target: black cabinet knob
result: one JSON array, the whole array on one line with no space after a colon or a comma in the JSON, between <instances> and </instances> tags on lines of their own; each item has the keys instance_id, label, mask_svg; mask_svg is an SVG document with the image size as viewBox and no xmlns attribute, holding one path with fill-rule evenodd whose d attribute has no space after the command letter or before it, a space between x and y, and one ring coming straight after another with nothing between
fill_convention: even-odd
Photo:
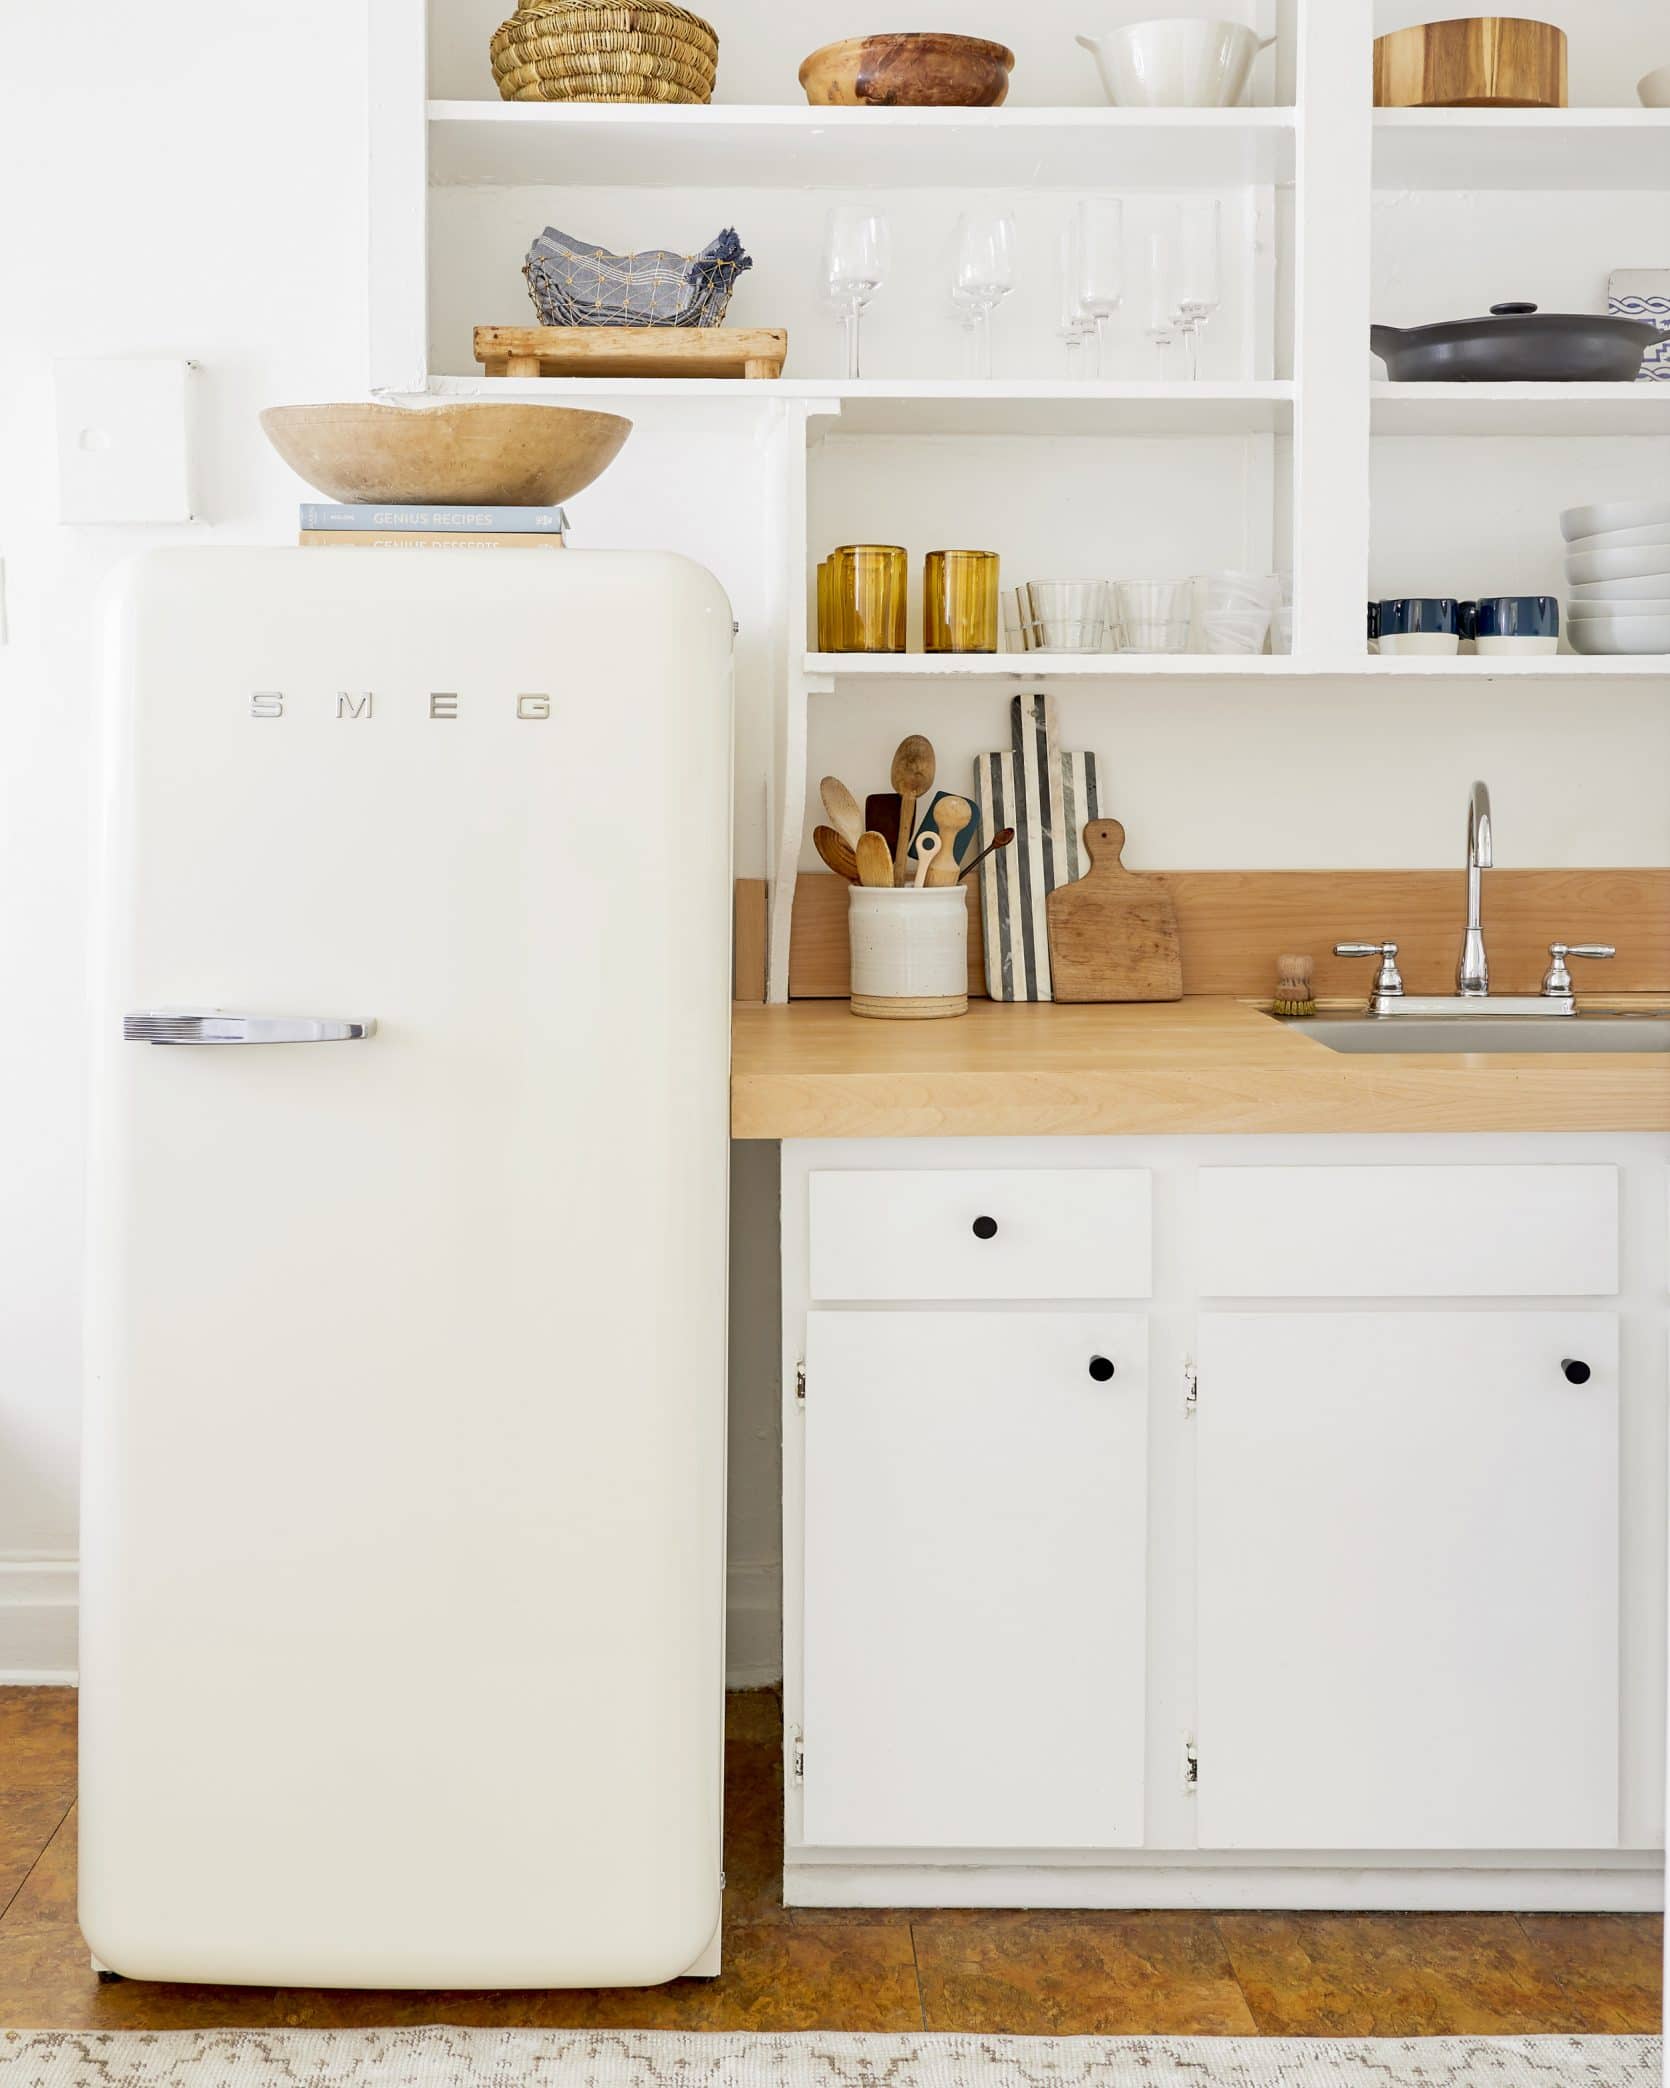
<instances>
[{"instance_id":1,"label":"black cabinet knob","mask_svg":"<svg viewBox=\"0 0 1670 2088\"><path fill-rule=\"evenodd\" d=\"M1096 1382L1106 1382L1115 1375L1115 1365L1111 1360L1103 1356L1093 1356L1088 1367L1090 1377Z\"/></svg>"},{"instance_id":2,"label":"black cabinet knob","mask_svg":"<svg viewBox=\"0 0 1670 2088\"><path fill-rule=\"evenodd\" d=\"M998 1233L998 1223L993 1217L983 1215L975 1218L972 1227L973 1235L982 1241L992 1239Z\"/></svg>"},{"instance_id":3,"label":"black cabinet knob","mask_svg":"<svg viewBox=\"0 0 1670 2088\"><path fill-rule=\"evenodd\" d=\"M1591 1366L1579 1359L1566 1358L1562 1360L1561 1366L1562 1372L1567 1381L1574 1385L1582 1385L1590 1381L1592 1375Z\"/></svg>"}]
</instances>

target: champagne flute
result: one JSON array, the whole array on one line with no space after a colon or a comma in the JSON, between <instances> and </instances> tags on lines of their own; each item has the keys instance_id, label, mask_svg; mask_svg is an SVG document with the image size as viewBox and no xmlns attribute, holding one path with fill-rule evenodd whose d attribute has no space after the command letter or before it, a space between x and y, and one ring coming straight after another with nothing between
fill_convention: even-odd
<instances>
[{"instance_id":1,"label":"champagne flute","mask_svg":"<svg viewBox=\"0 0 1670 2088\"><path fill-rule=\"evenodd\" d=\"M1187 344L1190 379L1198 379L1198 341L1200 330L1221 303L1221 203L1216 199L1191 201L1181 209L1176 277L1173 284L1178 328Z\"/></svg>"},{"instance_id":2,"label":"champagne flute","mask_svg":"<svg viewBox=\"0 0 1670 2088\"><path fill-rule=\"evenodd\" d=\"M1003 212L965 212L958 221L953 288L953 300L974 312L978 374L989 379L993 374L991 317L997 306L1013 290L1016 235L1013 217Z\"/></svg>"},{"instance_id":3,"label":"champagne flute","mask_svg":"<svg viewBox=\"0 0 1670 2088\"><path fill-rule=\"evenodd\" d=\"M1103 379L1112 375L1112 325L1124 292L1124 239L1123 206L1119 199L1103 197L1082 199L1077 210L1079 253L1079 301L1094 323L1097 345L1097 375Z\"/></svg>"},{"instance_id":4,"label":"champagne flute","mask_svg":"<svg viewBox=\"0 0 1670 2088\"><path fill-rule=\"evenodd\" d=\"M1079 295L1080 263L1079 227L1076 215L1070 218L1063 229L1060 246L1060 308L1057 332L1064 345L1068 378L1076 381L1082 374L1085 343L1094 323L1085 309Z\"/></svg>"},{"instance_id":5,"label":"champagne flute","mask_svg":"<svg viewBox=\"0 0 1670 2088\"><path fill-rule=\"evenodd\" d=\"M1145 237L1148 283L1148 307L1145 331L1155 345L1158 375L1163 381L1166 374L1166 349L1175 338L1177 330L1176 265L1176 241L1174 223L1152 228Z\"/></svg>"},{"instance_id":6,"label":"champagne flute","mask_svg":"<svg viewBox=\"0 0 1670 2088\"><path fill-rule=\"evenodd\" d=\"M845 334L846 377L856 380L860 375L860 331L862 315L889 271L892 248L891 227L886 217L857 207L843 206L832 211L828 219L824 253L824 283L831 302L842 317Z\"/></svg>"}]
</instances>

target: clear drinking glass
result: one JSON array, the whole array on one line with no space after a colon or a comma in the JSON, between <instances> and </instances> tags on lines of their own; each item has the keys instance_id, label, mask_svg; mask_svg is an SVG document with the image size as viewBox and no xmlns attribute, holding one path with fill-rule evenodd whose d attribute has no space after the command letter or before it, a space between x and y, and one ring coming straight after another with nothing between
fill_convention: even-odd
<instances>
[{"instance_id":1,"label":"clear drinking glass","mask_svg":"<svg viewBox=\"0 0 1670 2088\"><path fill-rule=\"evenodd\" d=\"M952 299L973 311L976 334L976 375L992 377L991 315L1013 288L1016 234L1013 217L1003 212L966 212L960 218L957 227Z\"/></svg>"},{"instance_id":2,"label":"clear drinking glass","mask_svg":"<svg viewBox=\"0 0 1670 2088\"><path fill-rule=\"evenodd\" d=\"M1123 296L1125 279L1123 204L1118 198L1083 198L1076 213L1079 255L1078 301L1094 322L1097 344L1097 375L1103 379L1112 375L1112 325Z\"/></svg>"},{"instance_id":3,"label":"clear drinking glass","mask_svg":"<svg viewBox=\"0 0 1670 2088\"><path fill-rule=\"evenodd\" d=\"M1201 329L1221 304L1221 202L1214 199L1189 201L1180 209L1176 272L1172 288L1178 330L1187 345L1189 378L1198 379L1198 340Z\"/></svg>"},{"instance_id":4,"label":"clear drinking glass","mask_svg":"<svg viewBox=\"0 0 1670 2088\"><path fill-rule=\"evenodd\" d=\"M1080 297L1080 257L1081 247L1078 218L1074 214L1063 229L1060 245L1060 306L1057 331L1064 344L1068 379L1077 380L1083 376L1085 342L1095 326Z\"/></svg>"},{"instance_id":5,"label":"clear drinking glass","mask_svg":"<svg viewBox=\"0 0 1670 2088\"><path fill-rule=\"evenodd\" d=\"M1162 381L1166 374L1166 351L1177 335L1176 267L1176 225L1173 219L1147 232L1145 243L1148 299L1145 331L1156 348L1157 372Z\"/></svg>"},{"instance_id":6,"label":"clear drinking glass","mask_svg":"<svg viewBox=\"0 0 1670 2088\"><path fill-rule=\"evenodd\" d=\"M1023 614L1032 648L1058 652L1093 653L1105 648L1108 619L1108 583L1098 580L1070 581L1031 581L1020 590Z\"/></svg>"},{"instance_id":7,"label":"clear drinking glass","mask_svg":"<svg viewBox=\"0 0 1670 2088\"><path fill-rule=\"evenodd\" d=\"M846 350L846 376L853 380L860 376L860 329L862 314L889 272L892 249L891 227L885 216L856 207L844 206L831 211L827 224L824 257L824 288L844 323Z\"/></svg>"},{"instance_id":8,"label":"clear drinking glass","mask_svg":"<svg viewBox=\"0 0 1670 2088\"><path fill-rule=\"evenodd\" d=\"M1120 621L1123 627L1125 649L1137 653L1181 653L1188 649L1194 590L1192 578L1183 580L1118 582L1115 589Z\"/></svg>"}]
</instances>

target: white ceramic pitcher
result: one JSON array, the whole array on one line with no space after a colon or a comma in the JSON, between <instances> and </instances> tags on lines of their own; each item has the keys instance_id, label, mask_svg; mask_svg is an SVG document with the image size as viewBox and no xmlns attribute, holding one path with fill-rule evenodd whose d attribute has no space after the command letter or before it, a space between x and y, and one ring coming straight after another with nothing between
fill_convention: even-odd
<instances>
[{"instance_id":1,"label":"white ceramic pitcher","mask_svg":"<svg viewBox=\"0 0 1670 2088\"><path fill-rule=\"evenodd\" d=\"M1095 58L1109 103L1118 106L1181 107L1223 107L1238 104L1245 89L1256 54L1276 41L1273 36L1259 41L1252 29L1228 20L1192 18L1152 21L1123 26L1097 36L1079 35L1075 41Z\"/></svg>"}]
</instances>

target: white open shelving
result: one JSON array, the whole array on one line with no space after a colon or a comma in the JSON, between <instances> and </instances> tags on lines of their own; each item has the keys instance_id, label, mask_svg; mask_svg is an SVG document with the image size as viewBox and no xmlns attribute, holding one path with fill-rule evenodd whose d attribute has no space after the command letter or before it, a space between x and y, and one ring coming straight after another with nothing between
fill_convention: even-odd
<instances>
[{"instance_id":1,"label":"white open shelving","mask_svg":"<svg viewBox=\"0 0 1670 2088\"><path fill-rule=\"evenodd\" d=\"M594 511L647 531L580 540L680 541L727 573L739 603L742 700L767 768L772 996L786 991L788 922L814 756L810 701L871 706L884 733L891 703L963 701L984 720L1018 685L1059 682L1080 703L1133 695L1143 683L1279 706L1284 684L1348 683L1356 714L1399 701L1388 683L1450 691L1596 692L1582 730L1604 730L1604 689L1633 717L1670 667L1657 658L1381 659L1363 651L1363 602L1369 593L1533 591L1558 584L1557 507L1670 484L1670 385L1391 384L1367 350L1370 317L1417 323L1528 295L1555 309L1603 295L1606 268L1670 261L1653 227L1670 224L1670 112L1626 108L1375 110L1369 105L1371 40L1390 23L1386 0L1247 0L1259 30L1278 36L1245 109L1140 111L1088 105L1095 86L1071 36L1084 25L1066 0L1041 0L1001 32L1022 52L1009 104L996 110L816 110L788 100L811 24L756 0L728 0L720 92L753 97L698 107L506 104L489 98L484 28L461 28L463 0L376 0L371 213L372 388L386 396L582 402L631 416L639 429ZM929 544L1003 543L1006 582L1053 570L1159 574L1227 563L1292 566L1296 609L1292 655L831 655L808 650L812 567L836 541L875 540ZM790 371L782 381L489 379L469 365L469 327L526 310L519 269L528 236L549 217L616 243L664 225L666 245L735 221L757 258L740 323L788 326ZM1128 194L1137 222L1185 192L1223 195L1238 267L1202 383L1141 381L1141 282L1129 284L1120 376L1106 383L1065 381L1048 312L1055 229L1077 193ZM1008 373L989 383L955 376L956 334L933 292L959 196L1009 199L1033 270L1006 311ZM882 300L865 380L833 378L834 330L811 294L822 217L832 198L875 193L909 236ZM1601 79L1573 21L1574 94L1623 94L1621 61ZM1657 44L1642 0L1642 71ZM994 33L995 13L957 25Z\"/></svg>"}]
</instances>

